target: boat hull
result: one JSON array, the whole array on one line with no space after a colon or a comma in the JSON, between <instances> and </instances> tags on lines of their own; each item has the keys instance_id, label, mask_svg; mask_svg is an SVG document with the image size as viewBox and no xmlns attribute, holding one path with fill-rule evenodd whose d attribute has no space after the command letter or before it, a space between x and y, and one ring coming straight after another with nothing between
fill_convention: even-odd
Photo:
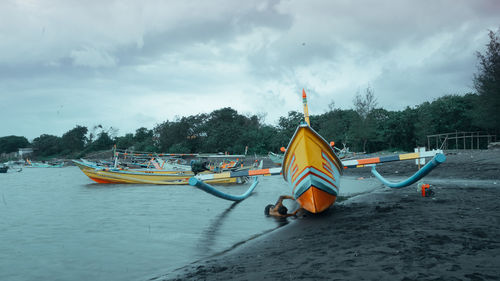
<instances>
[{"instance_id":1,"label":"boat hull","mask_svg":"<svg viewBox=\"0 0 500 281\"><path fill-rule=\"evenodd\" d=\"M297 129L289 144L283 160L283 177L291 186L293 196L300 205L309 212L316 213L322 212L334 204L339 191L340 178L343 172L343 166L341 161L327 142L307 124L301 124Z\"/></svg>"},{"instance_id":2,"label":"boat hull","mask_svg":"<svg viewBox=\"0 0 500 281\"><path fill-rule=\"evenodd\" d=\"M84 174L97 183L114 184L149 184L172 185L189 185L189 179L195 175L191 172L182 172L143 170L126 170L103 168L92 166L91 164L80 161L73 161L81 170ZM228 179L215 179L207 182L207 183L218 184L225 184L240 183L241 179L237 178L230 178Z\"/></svg>"},{"instance_id":3,"label":"boat hull","mask_svg":"<svg viewBox=\"0 0 500 281\"><path fill-rule=\"evenodd\" d=\"M280 166L282 165L283 159L283 155L276 154L271 152L270 151L268 155L270 159L275 165Z\"/></svg>"}]
</instances>

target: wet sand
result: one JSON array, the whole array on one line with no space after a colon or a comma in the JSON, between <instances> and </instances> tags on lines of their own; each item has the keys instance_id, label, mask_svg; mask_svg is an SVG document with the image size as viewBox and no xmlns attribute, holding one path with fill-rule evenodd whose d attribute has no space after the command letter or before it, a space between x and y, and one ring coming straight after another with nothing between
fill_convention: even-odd
<instances>
[{"instance_id":1,"label":"wet sand","mask_svg":"<svg viewBox=\"0 0 500 281\"><path fill-rule=\"evenodd\" d=\"M500 150L492 151L456 153L447 155L447 161L428 175L426 179L434 192L433 197L422 197L416 190L416 185L401 189L382 188L372 193L357 196L336 204L326 212L318 215L306 214L298 218L290 219L291 223L277 230L245 243L226 253L191 264L159 277L153 280L500 280ZM381 165L378 172L386 176L407 176L416 171L414 162L407 161ZM347 171L346 176L369 177L370 173L368 168Z\"/></svg>"}]
</instances>

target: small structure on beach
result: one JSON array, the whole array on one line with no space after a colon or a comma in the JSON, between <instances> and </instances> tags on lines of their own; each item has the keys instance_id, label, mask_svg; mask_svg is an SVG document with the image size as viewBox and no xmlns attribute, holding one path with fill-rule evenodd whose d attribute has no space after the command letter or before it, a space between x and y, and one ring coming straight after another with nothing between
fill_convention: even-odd
<instances>
[{"instance_id":1,"label":"small structure on beach","mask_svg":"<svg viewBox=\"0 0 500 281\"><path fill-rule=\"evenodd\" d=\"M18 153L19 158L23 159L27 157L32 155L33 153L33 148L19 148Z\"/></svg>"},{"instance_id":2,"label":"small structure on beach","mask_svg":"<svg viewBox=\"0 0 500 281\"><path fill-rule=\"evenodd\" d=\"M489 144L496 141L496 135L493 135L483 132L476 131L478 132L462 132L446 133L430 135L427 135L427 143L429 149L435 148L436 149L450 150L483 149L488 149Z\"/></svg>"}]
</instances>

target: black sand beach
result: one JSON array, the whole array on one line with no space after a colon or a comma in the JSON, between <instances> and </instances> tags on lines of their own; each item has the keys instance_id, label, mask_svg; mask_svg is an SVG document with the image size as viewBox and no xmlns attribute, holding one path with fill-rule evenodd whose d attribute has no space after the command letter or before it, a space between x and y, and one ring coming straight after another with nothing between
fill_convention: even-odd
<instances>
[{"instance_id":1,"label":"black sand beach","mask_svg":"<svg viewBox=\"0 0 500 281\"><path fill-rule=\"evenodd\" d=\"M500 150L493 151L459 152L447 155L447 161L429 174L426 179L434 192L433 197L423 197L418 193L416 184L402 189L383 188L375 192L354 197L336 204L326 212L318 215L309 214L293 219L291 223L277 230L250 241L226 253L195 263L158 277L152 280L500 280ZM382 175L402 177L411 175L416 169L413 160L382 165L378 170ZM346 171L346 176L371 177L369 168Z\"/></svg>"}]
</instances>

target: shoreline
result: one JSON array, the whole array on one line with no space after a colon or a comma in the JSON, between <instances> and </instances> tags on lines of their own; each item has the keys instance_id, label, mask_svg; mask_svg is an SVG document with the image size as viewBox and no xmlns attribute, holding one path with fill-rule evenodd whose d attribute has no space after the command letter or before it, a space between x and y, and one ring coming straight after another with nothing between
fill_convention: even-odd
<instances>
[{"instance_id":1,"label":"shoreline","mask_svg":"<svg viewBox=\"0 0 500 281\"><path fill-rule=\"evenodd\" d=\"M425 179L430 183L435 194L431 197L422 197L416 190L416 184L402 189L381 188L368 193L355 196L338 203L323 213L315 215L307 214L296 219L284 227L270 231L216 255L192 263L150 280L270 280L274 279L311 280L500 280L500 202L500 176L497 172L500 165L500 159L487 154L489 161L460 162L471 156L467 154L448 158L450 165L445 163L433 171ZM389 171L400 170L407 165L396 163L383 167ZM359 176L367 172L357 170L353 176ZM460 165L460 171L452 170ZM462 178L454 177L458 172ZM406 169L415 169L413 165Z\"/></svg>"},{"instance_id":2,"label":"shoreline","mask_svg":"<svg viewBox=\"0 0 500 281\"><path fill-rule=\"evenodd\" d=\"M450 186L434 187L435 196L431 198L420 197L414 190L386 190L357 196L336 205L320 215L306 215L287 225L224 253L185 266L153 280L269 280L273 279L338 280L418 280L441 279L474 280L497 280L500 275L500 233L498 205L495 199L484 205L484 196L498 198L500 192L499 188L470 188L474 195L466 196L462 189Z\"/></svg>"}]
</instances>

